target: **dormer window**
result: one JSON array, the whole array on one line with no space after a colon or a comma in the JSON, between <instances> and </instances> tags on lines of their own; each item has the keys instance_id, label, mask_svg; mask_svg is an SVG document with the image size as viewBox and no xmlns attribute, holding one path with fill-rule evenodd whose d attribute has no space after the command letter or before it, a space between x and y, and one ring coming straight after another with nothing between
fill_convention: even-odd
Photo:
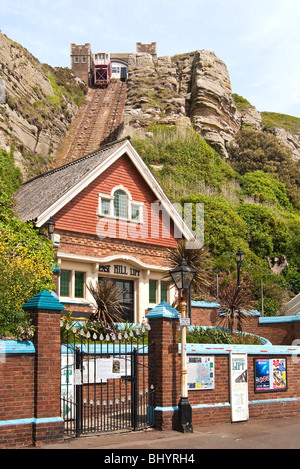
<instances>
[{"instance_id":1,"label":"dormer window","mask_svg":"<svg viewBox=\"0 0 300 469\"><path fill-rule=\"evenodd\" d=\"M143 203L141 202L133 201L130 193L125 187L121 186L116 186L112 191L110 195L106 194L99 194L99 211L98 215L101 216L114 218L141 223L143 222L142 216L143 212Z\"/></svg>"}]
</instances>

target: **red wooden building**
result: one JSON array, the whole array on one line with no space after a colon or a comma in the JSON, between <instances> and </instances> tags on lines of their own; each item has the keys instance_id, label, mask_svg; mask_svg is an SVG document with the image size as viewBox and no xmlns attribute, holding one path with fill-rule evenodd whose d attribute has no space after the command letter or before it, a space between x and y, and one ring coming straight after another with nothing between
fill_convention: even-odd
<instances>
[{"instance_id":1,"label":"red wooden building","mask_svg":"<svg viewBox=\"0 0 300 469\"><path fill-rule=\"evenodd\" d=\"M97 282L99 278L112 278L121 290L127 290L121 300L127 309L129 322L141 322L146 310L165 300L171 303L174 296L174 289L168 287L165 276L169 269L166 257L167 248L176 247L179 238L191 240L193 235L169 200L156 180L128 139L123 139L104 147L93 153L33 179L23 184L16 194L18 214L23 221L33 221L37 228L42 229L52 219L55 224L55 231L52 237L56 247L59 267L58 292L60 301L74 311L74 315L83 316L84 312L91 312L93 301L86 286L89 281Z\"/></svg>"}]
</instances>

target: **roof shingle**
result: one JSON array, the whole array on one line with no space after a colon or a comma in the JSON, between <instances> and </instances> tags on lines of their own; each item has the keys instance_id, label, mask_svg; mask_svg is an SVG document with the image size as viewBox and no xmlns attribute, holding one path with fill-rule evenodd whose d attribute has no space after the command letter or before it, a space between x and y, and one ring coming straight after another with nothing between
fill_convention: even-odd
<instances>
[{"instance_id":1,"label":"roof shingle","mask_svg":"<svg viewBox=\"0 0 300 469\"><path fill-rule=\"evenodd\" d=\"M15 210L18 217L23 221L33 221L42 213L50 207L67 192L80 182L82 178L102 163L124 143L124 138L111 144L99 150L74 161L63 166L41 175L23 184L15 194L16 204Z\"/></svg>"}]
</instances>

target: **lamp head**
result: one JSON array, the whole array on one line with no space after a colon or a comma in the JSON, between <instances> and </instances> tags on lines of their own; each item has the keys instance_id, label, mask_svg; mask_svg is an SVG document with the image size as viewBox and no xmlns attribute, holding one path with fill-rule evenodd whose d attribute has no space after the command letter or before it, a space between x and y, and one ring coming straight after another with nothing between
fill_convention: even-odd
<instances>
[{"instance_id":1,"label":"lamp head","mask_svg":"<svg viewBox=\"0 0 300 469\"><path fill-rule=\"evenodd\" d=\"M183 254L180 263L173 269L169 272L178 290L187 289L189 289L194 278L195 278L197 271L188 265L185 259L184 255Z\"/></svg>"}]
</instances>

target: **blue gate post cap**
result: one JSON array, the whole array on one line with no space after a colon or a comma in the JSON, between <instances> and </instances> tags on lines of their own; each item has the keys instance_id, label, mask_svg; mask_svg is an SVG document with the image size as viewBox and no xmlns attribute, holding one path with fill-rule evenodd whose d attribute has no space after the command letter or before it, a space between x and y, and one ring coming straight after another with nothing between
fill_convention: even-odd
<instances>
[{"instance_id":1,"label":"blue gate post cap","mask_svg":"<svg viewBox=\"0 0 300 469\"><path fill-rule=\"evenodd\" d=\"M21 307L24 310L34 310L38 309L43 310L53 310L60 311L64 310L64 307L54 295L45 290L43 290L43 291L33 297Z\"/></svg>"},{"instance_id":2,"label":"blue gate post cap","mask_svg":"<svg viewBox=\"0 0 300 469\"><path fill-rule=\"evenodd\" d=\"M152 309L151 310L146 316L147 319L156 318L162 318L179 319L182 315L174 308L168 303L165 301L163 301Z\"/></svg>"}]
</instances>

